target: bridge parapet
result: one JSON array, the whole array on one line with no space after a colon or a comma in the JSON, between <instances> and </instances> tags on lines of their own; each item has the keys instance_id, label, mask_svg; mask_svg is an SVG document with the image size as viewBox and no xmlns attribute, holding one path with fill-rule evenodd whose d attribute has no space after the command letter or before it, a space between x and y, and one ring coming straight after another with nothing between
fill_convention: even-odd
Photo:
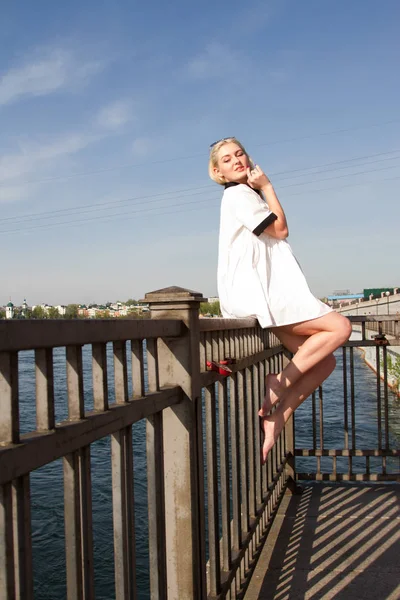
<instances>
[{"instance_id":1,"label":"bridge parapet","mask_svg":"<svg viewBox=\"0 0 400 600\"><path fill-rule=\"evenodd\" d=\"M367 317L353 318L362 325L362 340L348 342L343 350L343 448L326 446L326 398L321 387L312 397L309 418L312 443L307 447L295 447L294 420L290 420L270 453L266 465L261 465L259 448L261 444L258 411L262 402L266 373L279 372L291 357L270 331L261 329L255 319L198 319L201 294L180 288L167 288L146 295L152 319L115 321L10 321L0 323L0 400L2 409L0 423L0 598L33 598L30 477L33 471L59 458L63 459L63 474L67 599L95 598L91 458L95 441L111 438L111 487L114 545L115 596L119 599L136 597L136 538L142 524L135 522L134 445L132 426L145 419L147 432L143 444L146 456L146 470L140 473L147 483L149 566L151 595L160 598L236 598L243 592L285 490L297 491L294 482L300 479L359 480L392 480L399 475L388 463L399 458L400 450L392 445L389 434L390 417L388 389L377 388L376 444L372 449L358 446L358 405L355 391L354 346L375 345L385 369L385 347L366 337ZM29 432L22 434L19 359L25 350L34 350L36 423ZM54 348L64 347L68 418L57 424L55 415ZM296 470L295 455L301 462L311 458L317 467ZM354 458L366 460L363 469L354 470ZM398 343L398 321L392 323L396 335L388 343ZM90 357L90 373L84 369L84 357ZM378 470L371 466L372 457L382 462ZM348 462L344 471L336 467L343 458ZM390 319L379 319L380 329Z\"/></svg>"}]
</instances>

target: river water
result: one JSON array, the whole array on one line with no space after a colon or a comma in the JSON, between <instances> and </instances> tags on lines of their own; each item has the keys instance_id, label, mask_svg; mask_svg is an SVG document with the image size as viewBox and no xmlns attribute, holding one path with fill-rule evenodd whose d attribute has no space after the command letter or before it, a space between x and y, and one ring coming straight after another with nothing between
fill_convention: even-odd
<instances>
[{"instance_id":1,"label":"river water","mask_svg":"<svg viewBox=\"0 0 400 600\"><path fill-rule=\"evenodd\" d=\"M63 492L63 460L58 460L31 473L32 515L32 541L33 545L35 600L64 600L66 596L66 585L64 541ZM111 488L110 438L106 438L92 444L91 451L95 585L96 599L101 600L111 600L115 598L114 579ZM145 441L145 421L133 425L135 510L137 563L137 577L139 592L139 600L147 600L149 596L147 526L147 495ZM354 355L356 390L356 422L357 428L356 443L359 448L377 448L376 411L376 376L365 364L357 350ZM343 385L341 365L342 355L340 350L337 354L338 367L324 386L324 448L343 448ZM20 420L22 433L33 430L35 421L35 405L34 352L21 352L19 359L20 391ZM65 349L59 348L54 350L54 375L56 422L67 419L67 406ZM296 413L296 447L312 448L312 434L310 425L311 400L307 399ZM400 406L394 395L390 394L390 446L398 449L400 440ZM91 379L91 347L84 347L83 352L85 407L89 411L93 406ZM309 458L296 461L297 471L303 472L315 471L315 459ZM354 471L362 469L366 459L353 459ZM337 470L347 471L347 459L338 459ZM108 372L112 373L112 347L108 348ZM113 383L110 377L109 386L109 402L113 403ZM378 469L379 459L371 460L371 471ZM387 469L399 469L393 458ZM321 460L322 467L331 465L330 458Z\"/></svg>"}]
</instances>

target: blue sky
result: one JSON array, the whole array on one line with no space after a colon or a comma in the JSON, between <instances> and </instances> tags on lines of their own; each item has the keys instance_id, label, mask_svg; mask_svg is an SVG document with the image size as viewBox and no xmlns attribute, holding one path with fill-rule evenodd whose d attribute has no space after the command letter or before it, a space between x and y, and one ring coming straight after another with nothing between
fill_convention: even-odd
<instances>
[{"instance_id":1,"label":"blue sky","mask_svg":"<svg viewBox=\"0 0 400 600\"><path fill-rule=\"evenodd\" d=\"M29 304L85 302L140 298L148 291L175 284L200 291L206 296L216 294L217 250L221 189L207 178L208 145L221 137L236 135L271 178L289 220L290 242L316 296L328 295L334 290L399 285L400 87L398 72L400 4L396 1L354 0L350 3L332 1L191 2L183 1L141 3L117 0L58 3L26 1L3 5L0 26L0 235L1 267L0 305L11 299L19 305L25 296Z\"/></svg>"}]
</instances>

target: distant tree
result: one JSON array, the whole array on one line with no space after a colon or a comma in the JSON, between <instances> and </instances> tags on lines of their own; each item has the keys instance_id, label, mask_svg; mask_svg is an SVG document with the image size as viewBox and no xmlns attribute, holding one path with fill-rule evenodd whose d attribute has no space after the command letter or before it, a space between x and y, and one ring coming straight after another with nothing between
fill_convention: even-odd
<instances>
[{"instance_id":1,"label":"distant tree","mask_svg":"<svg viewBox=\"0 0 400 600\"><path fill-rule=\"evenodd\" d=\"M52 319L56 319L60 318L60 314L57 308L55 307L50 307L47 311L47 318Z\"/></svg>"},{"instance_id":2,"label":"distant tree","mask_svg":"<svg viewBox=\"0 0 400 600\"><path fill-rule=\"evenodd\" d=\"M220 316L221 314L220 309L220 305L219 301L215 301L217 302L210 303L208 302L200 303L200 313L204 315L204 314L208 314L216 316Z\"/></svg>"},{"instance_id":3,"label":"distant tree","mask_svg":"<svg viewBox=\"0 0 400 600\"><path fill-rule=\"evenodd\" d=\"M138 304L137 303L137 301L133 299L128 299L125 303L126 306L130 306Z\"/></svg>"},{"instance_id":4,"label":"distant tree","mask_svg":"<svg viewBox=\"0 0 400 600\"><path fill-rule=\"evenodd\" d=\"M5 318L6 314L4 310L0 310L0 319L4 319Z\"/></svg>"},{"instance_id":5,"label":"distant tree","mask_svg":"<svg viewBox=\"0 0 400 600\"><path fill-rule=\"evenodd\" d=\"M121 316L118 318L127 320L138 319L144 319L149 318L149 314L147 313L140 313L136 311L132 311L125 315Z\"/></svg>"},{"instance_id":6,"label":"distant tree","mask_svg":"<svg viewBox=\"0 0 400 600\"><path fill-rule=\"evenodd\" d=\"M111 318L110 312L107 308L107 310L98 311L95 318L98 319L106 319Z\"/></svg>"},{"instance_id":7,"label":"distant tree","mask_svg":"<svg viewBox=\"0 0 400 600\"><path fill-rule=\"evenodd\" d=\"M32 311L32 318L35 319L43 319L47 318L47 315L44 309L40 306L36 306Z\"/></svg>"},{"instance_id":8,"label":"distant tree","mask_svg":"<svg viewBox=\"0 0 400 600\"><path fill-rule=\"evenodd\" d=\"M79 317L78 312L79 305L77 304L68 304L66 308L65 318L68 319L76 319Z\"/></svg>"}]
</instances>

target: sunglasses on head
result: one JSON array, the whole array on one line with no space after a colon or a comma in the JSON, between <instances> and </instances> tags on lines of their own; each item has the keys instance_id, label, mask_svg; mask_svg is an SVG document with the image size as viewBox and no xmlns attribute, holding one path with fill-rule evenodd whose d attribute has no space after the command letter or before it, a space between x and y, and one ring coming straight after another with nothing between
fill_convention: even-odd
<instances>
[{"instance_id":1,"label":"sunglasses on head","mask_svg":"<svg viewBox=\"0 0 400 600\"><path fill-rule=\"evenodd\" d=\"M210 150L216 145L221 142L226 141L230 139L232 139L232 137L225 137L227 138L222 138L212 143L209 147Z\"/></svg>"}]
</instances>

